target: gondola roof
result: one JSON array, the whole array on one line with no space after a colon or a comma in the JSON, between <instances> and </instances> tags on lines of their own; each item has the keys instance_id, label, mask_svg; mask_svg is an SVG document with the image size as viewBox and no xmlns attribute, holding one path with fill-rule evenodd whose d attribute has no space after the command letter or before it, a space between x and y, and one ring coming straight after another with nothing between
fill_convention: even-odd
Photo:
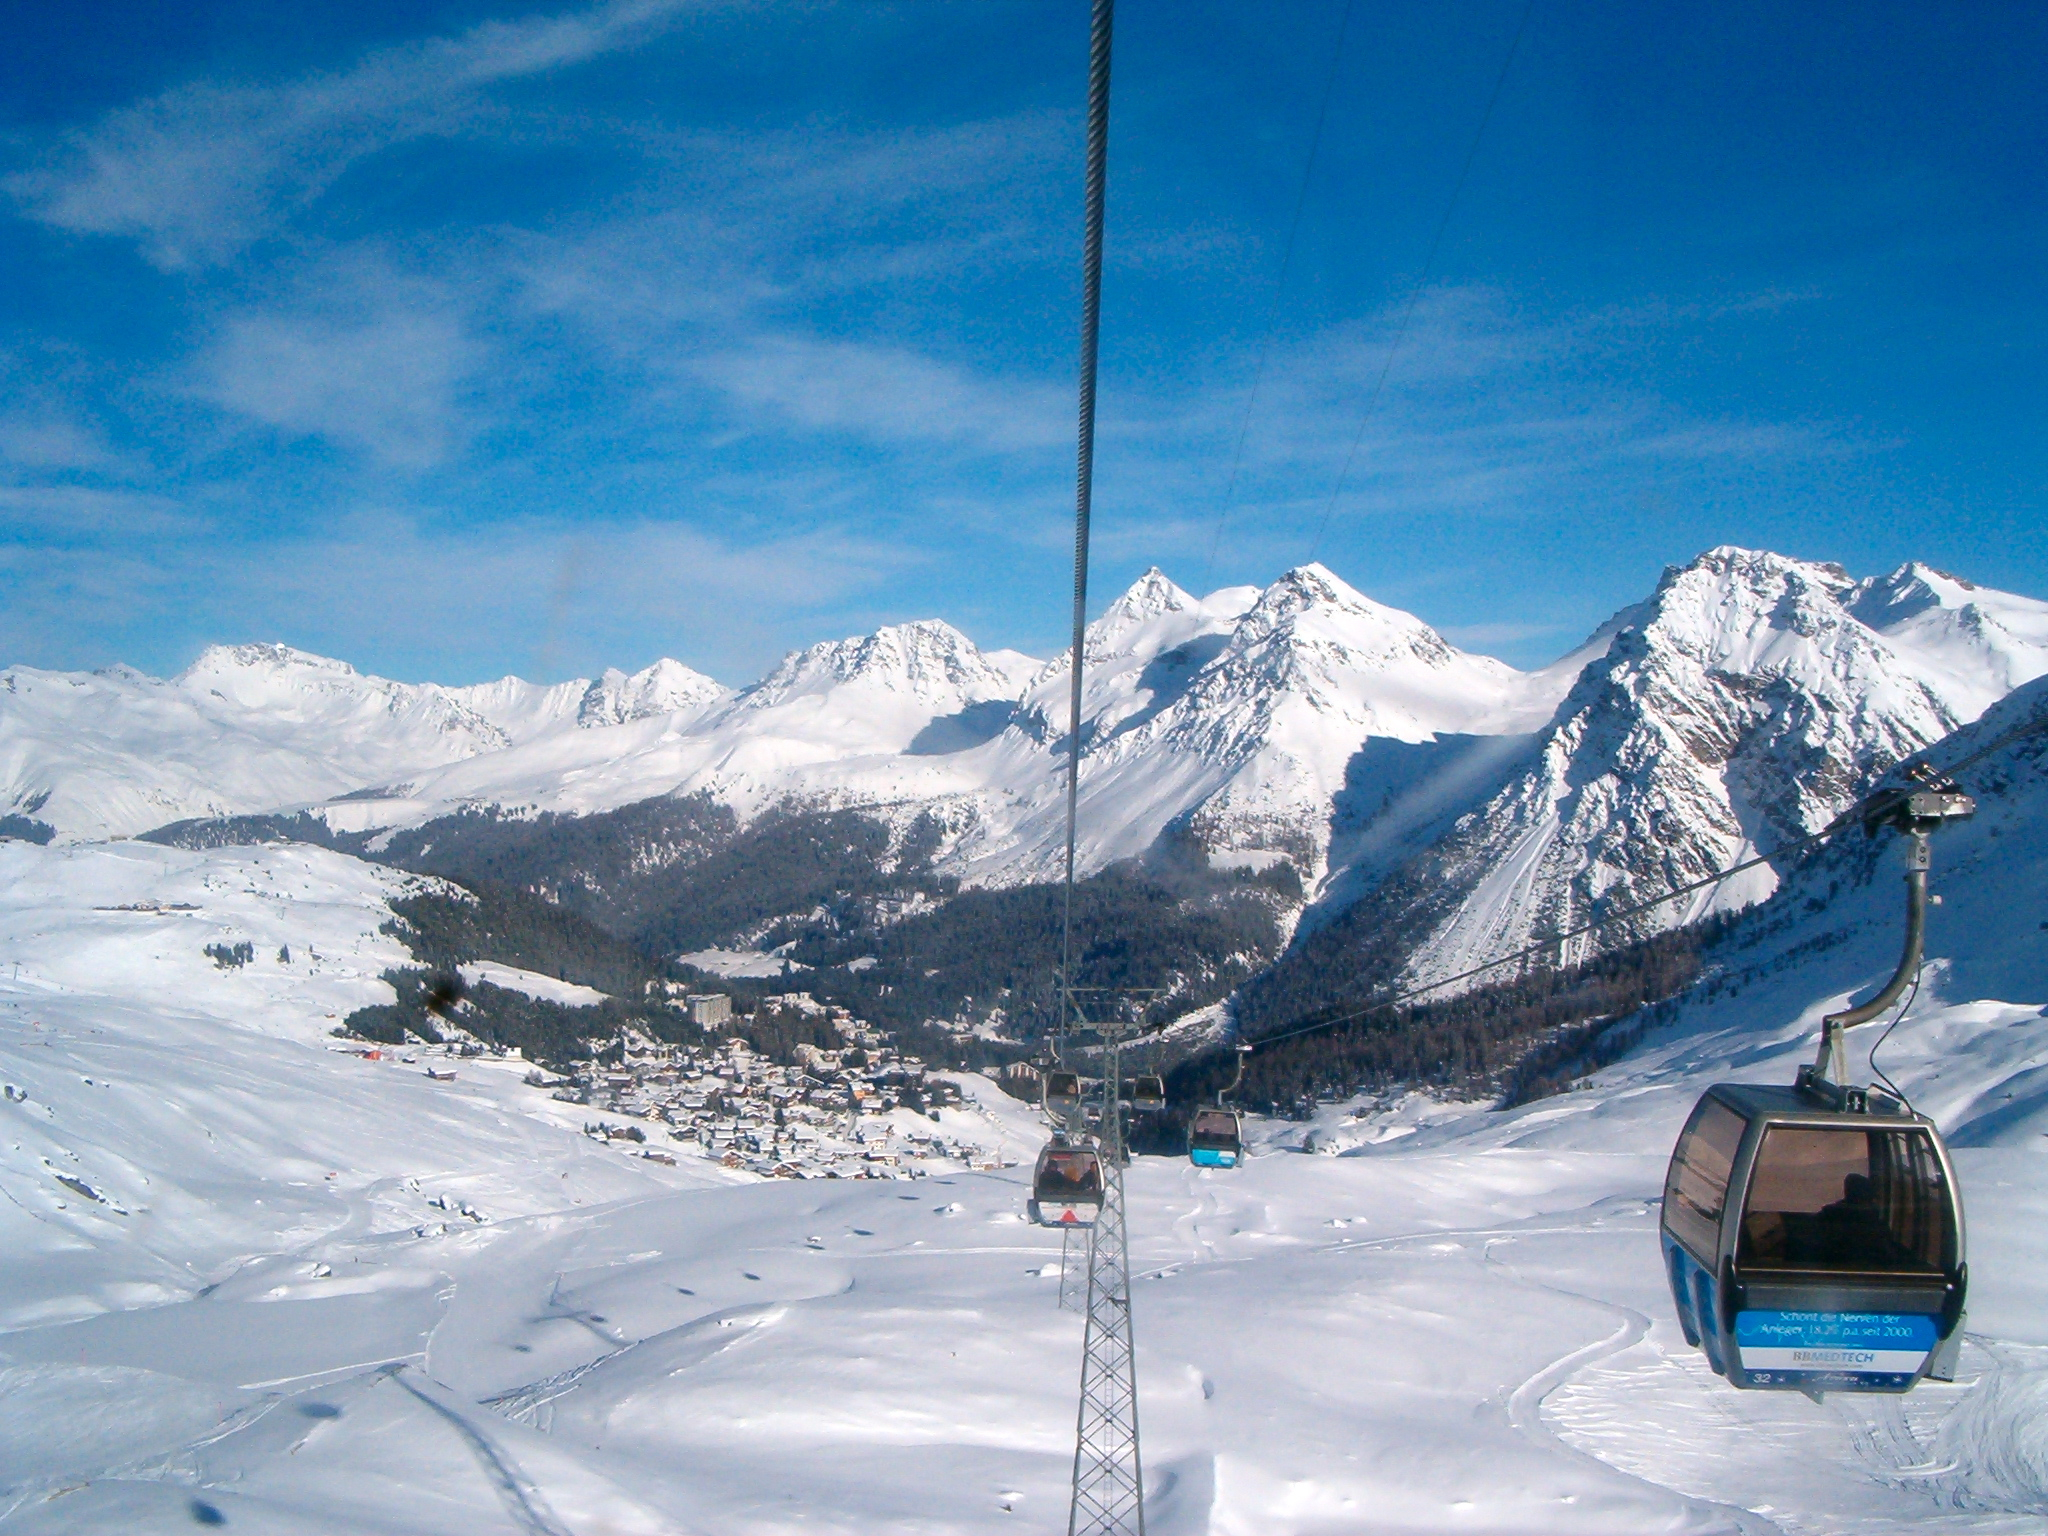
<instances>
[{"instance_id":1,"label":"gondola roof","mask_svg":"<svg viewBox=\"0 0 2048 1536\"><path fill-rule=\"evenodd\" d=\"M1717 1083L1706 1091L1751 1121L1766 1116L1801 1116L1824 1117L1835 1121L1873 1119L1915 1121L1920 1118L1884 1094L1871 1093L1866 1111L1840 1111L1797 1087L1750 1083Z\"/></svg>"}]
</instances>

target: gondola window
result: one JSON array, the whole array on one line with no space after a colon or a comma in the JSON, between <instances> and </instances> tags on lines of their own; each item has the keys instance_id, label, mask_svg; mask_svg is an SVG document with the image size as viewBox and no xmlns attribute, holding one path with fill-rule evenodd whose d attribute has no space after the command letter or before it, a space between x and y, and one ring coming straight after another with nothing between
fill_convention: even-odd
<instances>
[{"instance_id":1,"label":"gondola window","mask_svg":"<svg viewBox=\"0 0 2048 1536\"><path fill-rule=\"evenodd\" d=\"M1942 1169L1929 1138L1922 1131L1772 1126L1767 1130L1756 1159L1737 1257L1740 1268L1913 1273L1939 1273L1956 1242Z\"/></svg>"},{"instance_id":2,"label":"gondola window","mask_svg":"<svg viewBox=\"0 0 2048 1536\"><path fill-rule=\"evenodd\" d=\"M1711 1097L1703 1101L1682 1137L1672 1165L1665 1195L1665 1207L1672 1232L1702 1255L1715 1253L1731 1172L1747 1123L1741 1115Z\"/></svg>"}]
</instances>

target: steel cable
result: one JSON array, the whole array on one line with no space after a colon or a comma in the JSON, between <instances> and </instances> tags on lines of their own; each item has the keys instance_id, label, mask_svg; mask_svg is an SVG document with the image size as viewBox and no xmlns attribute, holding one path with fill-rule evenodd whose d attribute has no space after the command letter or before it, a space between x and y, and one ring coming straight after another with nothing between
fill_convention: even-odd
<instances>
[{"instance_id":1,"label":"steel cable","mask_svg":"<svg viewBox=\"0 0 2048 1536\"><path fill-rule=\"evenodd\" d=\"M1223 499L1218 512L1196 594L1206 592L1229 510L1233 506L1248 431L1269 359L1272 337L1276 326L1315 164L1318 156L1356 0L1345 0L1305 164L1260 342L1253 379L1240 422Z\"/></svg>"},{"instance_id":2,"label":"steel cable","mask_svg":"<svg viewBox=\"0 0 2048 1536\"><path fill-rule=\"evenodd\" d=\"M1570 940L1647 911L1761 865L1787 859L1797 860L1860 819L1873 797L1865 795L1839 814L1822 829L1773 850L1629 906L1612 910L1571 929L1457 973L1384 997L1352 1012L1257 1038L1249 1044L1255 1049L1293 1038L1339 1027L1501 967L1538 956ZM1939 772L1949 778L2026 736L2048 732L2048 711L2006 731L1987 745ZM1894 766L1893 775L1904 773L1925 760L1911 757Z\"/></svg>"},{"instance_id":3,"label":"steel cable","mask_svg":"<svg viewBox=\"0 0 2048 1536\"><path fill-rule=\"evenodd\" d=\"M1309 556L1310 563L1318 557L1332 515L1351 473L1367 427L1374 414L1394 362L1405 339L1420 298L1433 271L1439 250L1499 99L1533 11L1535 0L1527 1L1465 159L1425 257L1421 274L1410 292L1387 353L1368 400L1341 471L1322 516Z\"/></svg>"},{"instance_id":4,"label":"steel cable","mask_svg":"<svg viewBox=\"0 0 2048 1536\"><path fill-rule=\"evenodd\" d=\"M1078 780L1082 742L1083 678L1097 386L1097 372L1113 0L1094 0L1091 20L1086 162L1084 185L1083 301L1079 378L1079 416L1074 554L1069 752L1066 791L1066 821L1061 956L1061 1028L1072 1019L1072 925L1077 843Z\"/></svg>"}]
</instances>

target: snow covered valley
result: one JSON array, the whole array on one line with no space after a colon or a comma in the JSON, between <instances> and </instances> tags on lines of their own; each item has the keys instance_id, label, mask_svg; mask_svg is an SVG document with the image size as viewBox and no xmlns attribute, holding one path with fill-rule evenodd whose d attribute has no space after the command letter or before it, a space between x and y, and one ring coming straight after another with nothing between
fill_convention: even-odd
<instances>
[{"instance_id":1,"label":"snow covered valley","mask_svg":"<svg viewBox=\"0 0 2048 1536\"><path fill-rule=\"evenodd\" d=\"M1023 1170L857 1181L757 1181L698 1158L667 1168L581 1135L582 1112L526 1085L518 1063L463 1060L455 1081L329 1049L334 1019L390 993L377 974L406 956L378 924L414 877L319 849L0 844L0 1465L0 1530L521 1533L1058 1530L1065 1520L1081 1321L1056 1307L1060 1239L1023 1222ZM1248 1165L1232 1173L1141 1157L1129 1178L1149 1528L1160 1533L2039 1530L2048 1493L2048 1025L2037 990L2041 834L1990 814L1943 845L1941 870L1996 852L2005 880L1946 883L1927 984L1885 1064L1950 1133L1968 1202L1973 1289L1962 1375L1899 1400L1734 1393L1680 1339L1659 1272L1655 1204L1670 1143L1700 1085L1721 1075L1788 1081L1824 1008L1883 973L1897 944L1888 873L1842 898L1869 912L1838 943L1811 945L1812 923L1759 941L1786 962L1682 1003L1624 1059L1573 1092L1506 1112L1422 1100L1326 1106L1313 1122L1261 1122ZM943 1116L1017 1157L1038 1143L1034 1114L971 1077L972 1104ZM232 936L256 958L224 969L202 951Z\"/></svg>"}]
</instances>

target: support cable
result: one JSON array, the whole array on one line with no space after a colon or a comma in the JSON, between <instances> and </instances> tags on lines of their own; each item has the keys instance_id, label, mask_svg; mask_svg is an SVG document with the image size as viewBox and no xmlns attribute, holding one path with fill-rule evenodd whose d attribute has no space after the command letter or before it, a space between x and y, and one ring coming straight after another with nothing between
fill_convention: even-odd
<instances>
[{"instance_id":1,"label":"support cable","mask_svg":"<svg viewBox=\"0 0 2048 1536\"><path fill-rule=\"evenodd\" d=\"M1324 510L1308 559L1316 560L1334 510L1350 475L1367 427L1374 414L1394 362L1402 346L1420 298L1435 267L1437 256L1517 53L1536 1L1528 0L1466 156L1432 240L1419 278L1411 289L1395 333L1360 420L1343 467Z\"/></svg>"},{"instance_id":2,"label":"support cable","mask_svg":"<svg viewBox=\"0 0 2048 1536\"><path fill-rule=\"evenodd\" d=\"M1255 1048L1338 1027L1496 969L1559 949L1565 942L1645 912L1759 866L1787 859L1797 860L1860 820L1874 797L1867 795L1846 809L1819 831L1648 899L1606 912L1576 927L1443 978L1394 993L1354 1011L1258 1038L1250 1044ZM1937 772L1948 779L2026 736L2048 732L2048 712L2009 729L1986 746ZM1924 760L1907 759L1894 767L1892 774L1907 773L1926 766Z\"/></svg>"},{"instance_id":3,"label":"support cable","mask_svg":"<svg viewBox=\"0 0 2048 1536\"><path fill-rule=\"evenodd\" d=\"M1330 65L1315 120L1308 152L1260 342L1253 379L1240 422L1223 499L1219 508L1197 590L1197 596L1206 590L1220 545L1221 533L1232 505L1250 424L1264 376L1300 226L1356 1L1345 1L1332 51Z\"/></svg>"},{"instance_id":4,"label":"support cable","mask_svg":"<svg viewBox=\"0 0 2048 1536\"><path fill-rule=\"evenodd\" d=\"M1072 627L1072 642L1061 956L1061 1028L1072 1020L1072 917L1076 867L1078 780L1082 743L1083 676L1094 448L1113 0L1094 0L1091 20L1086 161L1084 188L1083 298L1079 380L1079 407Z\"/></svg>"},{"instance_id":5,"label":"support cable","mask_svg":"<svg viewBox=\"0 0 2048 1536\"><path fill-rule=\"evenodd\" d=\"M1127 1234L1124 1222L1123 1153L1118 1095L1119 1055L1113 1038L1108 1055L1098 1153L1104 1195L1088 1245L1085 1320L1068 1528L1069 1536L1144 1536L1143 1480L1139 1445ZM1083 259L1083 289L1065 852L1061 948L1061 1030L1087 1024L1074 999L1072 928L1077 855L1078 782L1082 743L1087 583L1092 491L1113 0L1093 0L1090 39Z\"/></svg>"}]
</instances>

